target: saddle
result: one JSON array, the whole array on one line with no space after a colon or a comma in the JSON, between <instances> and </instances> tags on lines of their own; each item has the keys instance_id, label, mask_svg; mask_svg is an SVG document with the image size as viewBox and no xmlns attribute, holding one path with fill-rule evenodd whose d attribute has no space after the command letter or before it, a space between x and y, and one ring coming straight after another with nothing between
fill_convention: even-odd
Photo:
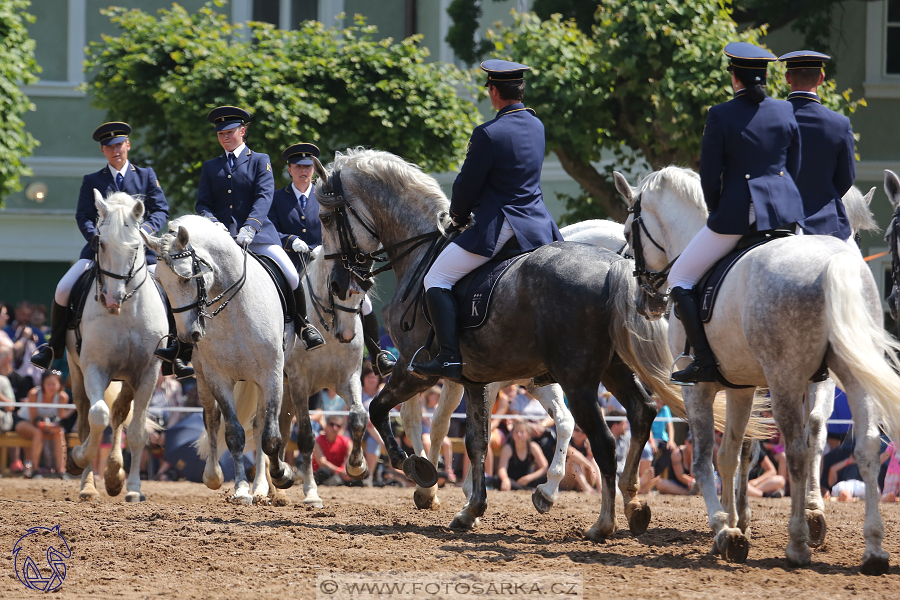
<instances>
[{"instance_id":1,"label":"saddle","mask_svg":"<svg viewBox=\"0 0 900 600\"><path fill-rule=\"evenodd\" d=\"M499 253L488 262L472 271L457 282L451 290L459 307L457 325L458 329L477 329L485 323L489 315L493 293L497 284L510 267L529 253L522 251L515 236L503 246ZM423 300L422 305L427 323L432 324L426 304Z\"/></svg>"},{"instance_id":2,"label":"saddle","mask_svg":"<svg viewBox=\"0 0 900 600\"><path fill-rule=\"evenodd\" d=\"M282 308L285 324L293 321L296 310L296 307L293 292L281 268L274 260L267 256L254 253L248 251L249 254L258 261L272 279L278 293Z\"/></svg>"},{"instance_id":3,"label":"saddle","mask_svg":"<svg viewBox=\"0 0 900 600\"><path fill-rule=\"evenodd\" d=\"M76 341L76 350L79 355L81 353L82 341L80 325L82 320L84 309L96 280L97 273L96 264L95 266L83 272L76 281L70 294L66 320L66 325L67 329L75 331Z\"/></svg>"}]
</instances>

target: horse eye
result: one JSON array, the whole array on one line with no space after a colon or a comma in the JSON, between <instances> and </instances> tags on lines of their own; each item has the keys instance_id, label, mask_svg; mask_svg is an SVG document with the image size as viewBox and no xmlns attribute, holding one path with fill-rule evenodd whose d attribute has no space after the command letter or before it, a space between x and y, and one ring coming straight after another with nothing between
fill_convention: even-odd
<instances>
[{"instance_id":1,"label":"horse eye","mask_svg":"<svg viewBox=\"0 0 900 600\"><path fill-rule=\"evenodd\" d=\"M332 218L330 214L324 214L320 215L320 220L322 224L326 226L330 225Z\"/></svg>"}]
</instances>

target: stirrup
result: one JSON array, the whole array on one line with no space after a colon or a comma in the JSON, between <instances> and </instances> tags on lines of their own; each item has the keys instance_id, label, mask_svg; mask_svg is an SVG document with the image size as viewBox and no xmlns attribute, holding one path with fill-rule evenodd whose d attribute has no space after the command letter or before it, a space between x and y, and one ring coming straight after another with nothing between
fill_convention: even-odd
<instances>
[{"instance_id":1,"label":"stirrup","mask_svg":"<svg viewBox=\"0 0 900 600\"><path fill-rule=\"evenodd\" d=\"M171 334L167 334L159 340L153 354L158 357L164 362L171 364L177 357L180 343L178 340L176 335ZM176 357L169 358L159 353L175 349ZM175 339L177 345L173 346L167 342L171 338ZM159 346L166 340L166 345L162 347Z\"/></svg>"},{"instance_id":2,"label":"stirrup","mask_svg":"<svg viewBox=\"0 0 900 600\"><path fill-rule=\"evenodd\" d=\"M43 370L50 370L54 361L56 360L55 351L51 345L47 343L44 343L37 347L29 359L30 364L34 366ZM45 347L49 348L51 353L51 358L49 366L44 367L33 362L32 360L35 354Z\"/></svg>"},{"instance_id":3,"label":"stirrup","mask_svg":"<svg viewBox=\"0 0 900 600\"><path fill-rule=\"evenodd\" d=\"M417 373L412 365L416 362L416 356L422 351L426 349L424 345L414 352L414 354L408 363L406 370L413 375L423 380L428 378L427 376ZM429 359L431 358L429 353Z\"/></svg>"},{"instance_id":4,"label":"stirrup","mask_svg":"<svg viewBox=\"0 0 900 600\"><path fill-rule=\"evenodd\" d=\"M689 358L692 362L696 359L688 352L683 352L675 358L673 362L672 366L670 370L670 377L669 381L683 387L689 387L693 386L697 384L697 382L680 382L673 379L673 375L677 368L677 363L680 359L685 358Z\"/></svg>"}]
</instances>

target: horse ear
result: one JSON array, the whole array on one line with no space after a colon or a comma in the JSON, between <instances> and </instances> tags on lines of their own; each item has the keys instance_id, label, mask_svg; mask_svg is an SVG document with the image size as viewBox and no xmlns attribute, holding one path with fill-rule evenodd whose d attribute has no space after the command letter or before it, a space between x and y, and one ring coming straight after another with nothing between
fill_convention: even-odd
<instances>
[{"instance_id":1,"label":"horse ear","mask_svg":"<svg viewBox=\"0 0 900 600\"><path fill-rule=\"evenodd\" d=\"M147 247L155 252L159 252L161 239L147 233L143 228L139 228L139 231Z\"/></svg>"},{"instance_id":2,"label":"horse ear","mask_svg":"<svg viewBox=\"0 0 900 600\"><path fill-rule=\"evenodd\" d=\"M137 222L141 222L145 211L145 208L143 202L139 200L137 200L132 210L132 214L134 218Z\"/></svg>"},{"instance_id":3,"label":"horse ear","mask_svg":"<svg viewBox=\"0 0 900 600\"><path fill-rule=\"evenodd\" d=\"M184 249L188 246L190 239L188 230L183 226L179 226L177 233L176 240L176 247L179 251Z\"/></svg>"},{"instance_id":4,"label":"horse ear","mask_svg":"<svg viewBox=\"0 0 900 600\"><path fill-rule=\"evenodd\" d=\"M892 206L897 209L900 204L900 178L892 171L886 169L884 179L884 189Z\"/></svg>"},{"instance_id":5,"label":"horse ear","mask_svg":"<svg viewBox=\"0 0 900 600\"><path fill-rule=\"evenodd\" d=\"M614 171L614 178L616 189L623 197L629 206L632 206L633 202L633 190L625 178L621 173Z\"/></svg>"},{"instance_id":6,"label":"horse ear","mask_svg":"<svg viewBox=\"0 0 900 600\"><path fill-rule=\"evenodd\" d=\"M327 182L328 178L327 172L317 157L311 156L314 164L314 170L323 183Z\"/></svg>"},{"instance_id":7,"label":"horse ear","mask_svg":"<svg viewBox=\"0 0 900 600\"><path fill-rule=\"evenodd\" d=\"M877 186L873 186L869 191L864 197L867 206L871 205L871 202L874 196L875 191Z\"/></svg>"},{"instance_id":8,"label":"horse ear","mask_svg":"<svg viewBox=\"0 0 900 600\"><path fill-rule=\"evenodd\" d=\"M101 218L106 218L108 214L108 206L104 200L100 192L95 187L93 191L94 193L95 205Z\"/></svg>"}]
</instances>

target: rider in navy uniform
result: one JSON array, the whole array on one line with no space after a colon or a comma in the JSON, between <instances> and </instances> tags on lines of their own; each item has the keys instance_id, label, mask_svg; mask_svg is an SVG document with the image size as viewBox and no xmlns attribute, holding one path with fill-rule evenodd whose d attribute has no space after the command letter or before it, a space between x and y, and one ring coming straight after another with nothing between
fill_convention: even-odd
<instances>
[{"instance_id":1,"label":"rider in navy uniform","mask_svg":"<svg viewBox=\"0 0 900 600\"><path fill-rule=\"evenodd\" d=\"M727 44L724 54L730 58L729 70L735 95L731 101L710 107L703 136L700 163L701 184L709 214L707 224L691 241L673 265L668 277L671 296L678 308L678 314L693 352L694 360L686 369L673 373L672 380L683 383L716 381L717 366L700 319L698 303L693 288L705 272L736 246L741 237L754 227L759 231L783 228L793 229L804 216L802 199L795 183L801 164L800 132L790 103L767 97L765 89L768 63L777 59L770 52L751 44L742 42Z\"/></svg>"},{"instance_id":2,"label":"rider in navy uniform","mask_svg":"<svg viewBox=\"0 0 900 600\"><path fill-rule=\"evenodd\" d=\"M419 375L459 379L463 371L457 331L457 306L451 291L452 286L464 276L496 255L511 238L515 237L522 251L529 251L563 238L543 202L540 179L545 150L544 126L533 111L522 104L525 84L523 74L531 68L517 63L499 60L487 60L480 67L488 73L487 86L492 106L498 111L495 118L475 128L471 137L466 158L453 186L450 215L455 225L466 224L472 212L475 223L442 251L424 278L425 298L440 349L438 355L428 361L411 365Z\"/></svg>"},{"instance_id":3,"label":"rider in navy uniform","mask_svg":"<svg viewBox=\"0 0 900 600\"><path fill-rule=\"evenodd\" d=\"M279 233L282 246L301 275L306 256L313 249L322 244L321 224L318 217L319 207L311 178L313 171L313 157L320 157L319 148L312 143L299 143L286 148L280 157L287 162L292 184L275 191L269 215L269 219ZM365 343L375 370L384 376L391 372L395 362L392 356L380 348L377 318L373 312L371 302L367 295L363 302L361 313ZM308 323L305 293L301 282L295 293L298 315L304 323Z\"/></svg>"},{"instance_id":4,"label":"rider in navy uniform","mask_svg":"<svg viewBox=\"0 0 900 600\"><path fill-rule=\"evenodd\" d=\"M823 63L831 58L824 54L806 50L791 52L778 58L787 64L786 80L791 87L791 93L788 98L793 107L795 119L800 129L802 144L802 157L800 173L796 180L804 205L805 218L800 221L797 233L828 235L847 241L854 249L859 250L852 238L851 228L842 199L855 180L854 139L850 119L823 106L816 92L824 80Z\"/></svg>"},{"instance_id":5,"label":"rider in navy uniform","mask_svg":"<svg viewBox=\"0 0 900 600\"><path fill-rule=\"evenodd\" d=\"M130 145L129 135L132 129L126 122L109 122L98 127L93 133L92 138L100 144L101 152L109 163L100 171L84 176L76 210L76 223L87 242L82 251L80 257L59 282L55 294L51 314L51 326L52 334L48 344L41 347L31 356L31 363L43 369L49 369L54 359L62 355L65 348L66 314L72 288L83 272L93 267L95 259L96 240L99 236L97 227L98 213L95 202L94 188L106 196L119 191L140 197L144 204L144 221L141 227L148 234L155 235L166 223L168 216L168 203L152 168L137 167L128 160ZM194 370L185 365L191 359L180 355L174 371L180 378L192 375ZM156 253L145 247L147 267L151 272L155 271L157 260Z\"/></svg>"},{"instance_id":6,"label":"rider in navy uniform","mask_svg":"<svg viewBox=\"0 0 900 600\"><path fill-rule=\"evenodd\" d=\"M233 236L239 245L247 244L250 251L267 256L278 264L292 289L296 290L299 285L299 274L281 246L278 233L268 218L274 191L274 177L268 155L251 151L245 144L246 128L251 116L247 111L233 106L223 106L213 109L208 115L208 121L213 124L224 153L204 163L201 172L195 208L197 213L208 218ZM307 325L298 333L306 349L312 349L325 343L315 328ZM157 355L167 360L174 351L170 348L158 350Z\"/></svg>"}]
</instances>

